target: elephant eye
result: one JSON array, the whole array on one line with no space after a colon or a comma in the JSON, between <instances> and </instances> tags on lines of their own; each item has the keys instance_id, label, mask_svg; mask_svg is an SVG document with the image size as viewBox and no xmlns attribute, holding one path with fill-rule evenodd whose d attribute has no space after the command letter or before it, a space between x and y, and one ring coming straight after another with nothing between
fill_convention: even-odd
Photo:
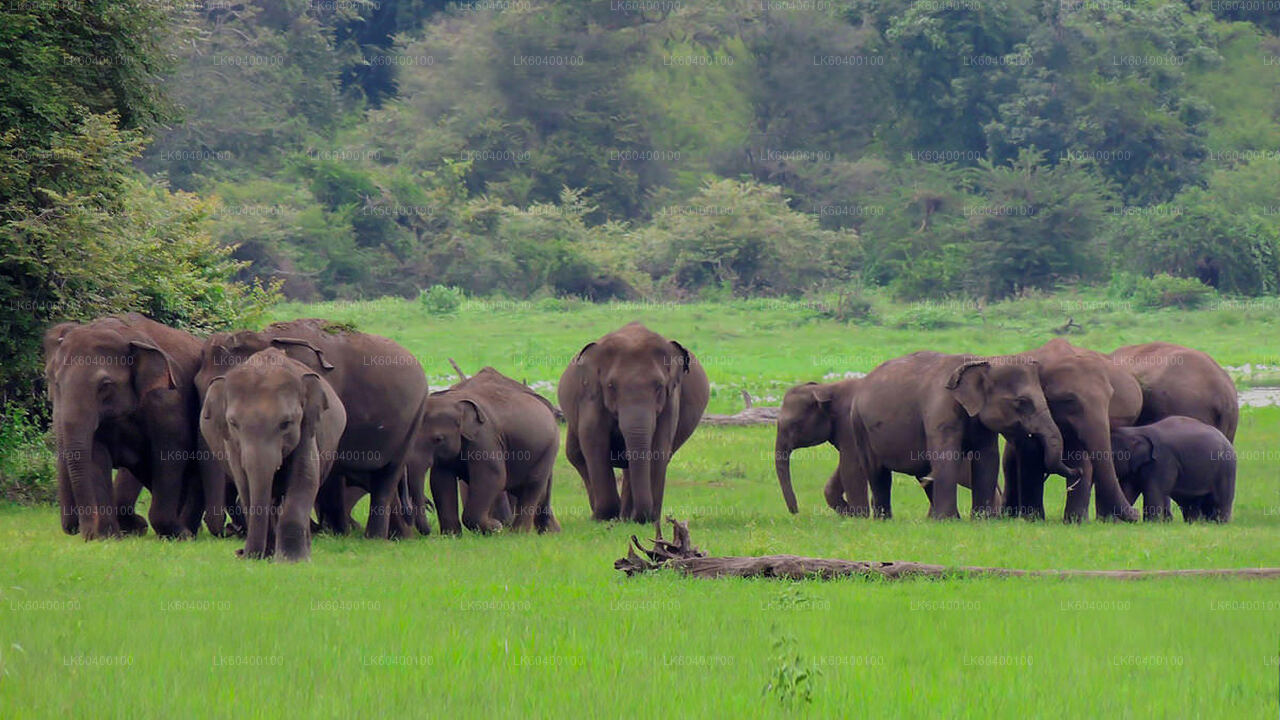
<instances>
[{"instance_id":1,"label":"elephant eye","mask_svg":"<svg viewBox=\"0 0 1280 720\"><path fill-rule=\"evenodd\" d=\"M291 426L293 421L288 418L280 423L279 428L281 430L287 430Z\"/></svg>"},{"instance_id":2,"label":"elephant eye","mask_svg":"<svg viewBox=\"0 0 1280 720\"><path fill-rule=\"evenodd\" d=\"M237 420L233 419L228 419L228 423L230 427L238 429L239 428L239 424Z\"/></svg>"}]
</instances>

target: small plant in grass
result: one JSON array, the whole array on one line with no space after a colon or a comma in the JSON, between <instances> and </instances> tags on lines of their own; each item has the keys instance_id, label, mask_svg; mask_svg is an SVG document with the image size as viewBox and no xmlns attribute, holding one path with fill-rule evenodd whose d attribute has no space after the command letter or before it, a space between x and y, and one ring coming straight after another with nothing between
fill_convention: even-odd
<instances>
[{"instance_id":1,"label":"small plant in grass","mask_svg":"<svg viewBox=\"0 0 1280 720\"><path fill-rule=\"evenodd\" d=\"M420 291L419 301L423 308L431 315L451 315L457 312L465 298L465 292L460 288L449 286L445 286L437 284L426 290Z\"/></svg>"},{"instance_id":2,"label":"small plant in grass","mask_svg":"<svg viewBox=\"0 0 1280 720\"><path fill-rule=\"evenodd\" d=\"M766 696L773 695L782 705L793 708L812 703L816 678L821 675L820 671L800 655L796 638L788 635L778 635L773 641L772 646L775 653L774 666L764 690Z\"/></svg>"}]
</instances>

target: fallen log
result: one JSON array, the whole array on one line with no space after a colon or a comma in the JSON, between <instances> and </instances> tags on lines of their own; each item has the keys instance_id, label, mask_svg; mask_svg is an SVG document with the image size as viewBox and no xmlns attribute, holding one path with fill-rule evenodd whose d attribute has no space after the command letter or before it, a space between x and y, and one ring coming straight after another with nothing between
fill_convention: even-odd
<instances>
[{"instance_id":1,"label":"fallen log","mask_svg":"<svg viewBox=\"0 0 1280 720\"><path fill-rule=\"evenodd\" d=\"M1093 577L1126 580L1182 576L1224 576L1254 578L1280 578L1280 568L1236 568L1157 570L1029 570L993 567L948 566L914 562L857 561L784 555L752 557L711 557L691 543L687 524L667 517L673 528L673 541L663 540L659 526L652 548L645 548L636 536L632 535L627 557L615 560L615 568L630 576L668 567L688 576L707 578L730 577L758 577L792 579L829 579L858 576L896 580L919 577L942 578L983 577L1049 577L1060 578Z\"/></svg>"}]
</instances>

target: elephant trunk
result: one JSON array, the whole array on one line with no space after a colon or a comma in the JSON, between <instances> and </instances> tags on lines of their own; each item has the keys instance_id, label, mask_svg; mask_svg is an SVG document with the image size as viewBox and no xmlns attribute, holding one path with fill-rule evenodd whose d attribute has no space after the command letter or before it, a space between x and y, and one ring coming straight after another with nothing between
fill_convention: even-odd
<instances>
[{"instance_id":1,"label":"elephant trunk","mask_svg":"<svg viewBox=\"0 0 1280 720\"><path fill-rule=\"evenodd\" d=\"M631 519L640 523L650 523L657 519L654 504L652 477L652 444L656 421L655 412L647 407L639 409L624 409L619 415L619 427L625 442L627 457L627 471L631 501Z\"/></svg>"},{"instance_id":2,"label":"elephant trunk","mask_svg":"<svg viewBox=\"0 0 1280 720\"><path fill-rule=\"evenodd\" d=\"M1046 408L1033 417L1027 428L1028 432L1042 442L1044 449L1044 460L1045 466L1050 472L1072 479L1078 478L1080 474L1078 470L1068 467L1063 460L1064 442L1060 431L1049 412Z\"/></svg>"},{"instance_id":3,"label":"elephant trunk","mask_svg":"<svg viewBox=\"0 0 1280 720\"><path fill-rule=\"evenodd\" d=\"M798 505L793 489L790 464L793 447L780 436L776 442L774 455L776 472L781 490L788 509L793 514L798 513Z\"/></svg>"},{"instance_id":4,"label":"elephant trunk","mask_svg":"<svg viewBox=\"0 0 1280 720\"><path fill-rule=\"evenodd\" d=\"M80 519L79 530L87 541L109 532L109 497L98 497L99 491L96 475L97 470L92 463L92 438L97 428L96 422L70 421L55 410L55 430L60 461L66 469L65 480L69 485L69 493L60 493L61 498L71 500L70 506L62 508L65 529L67 525L66 515L70 513Z\"/></svg>"},{"instance_id":5,"label":"elephant trunk","mask_svg":"<svg viewBox=\"0 0 1280 720\"><path fill-rule=\"evenodd\" d=\"M244 552L245 557L261 558L267 555L268 538L271 530L273 505L272 492L275 474L280 465L279 456L268 448L246 448L241 451L241 461L247 481L249 493L247 508L248 515L247 522L248 529Z\"/></svg>"},{"instance_id":6,"label":"elephant trunk","mask_svg":"<svg viewBox=\"0 0 1280 720\"><path fill-rule=\"evenodd\" d=\"M1126 497L1120 485L1111 443L1109 418L1103 417L1090 423L1080 434L1088 456L1092 463L1096 505L1099 516L1110 516L1125 520L1133 521L1138 519L1138 514Z\"/></svg>"}]
</instances>

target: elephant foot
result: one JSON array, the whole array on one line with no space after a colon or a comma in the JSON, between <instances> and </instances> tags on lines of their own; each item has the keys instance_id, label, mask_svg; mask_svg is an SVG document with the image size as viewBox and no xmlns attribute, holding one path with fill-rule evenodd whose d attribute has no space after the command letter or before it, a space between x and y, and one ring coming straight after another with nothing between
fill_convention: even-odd
<instances>
[{"instance_id":1,"label":"elephant foot","mask_svg":"<svg viewBox=\"0 0 1280 720\"><path fill-rule=\"evenodd\" d=\"M123 534L130 535L144 536L148 533L149 526L146 520L135 514L122 514L119 519L120 527Z\"/></svg>"}]
</instances>

